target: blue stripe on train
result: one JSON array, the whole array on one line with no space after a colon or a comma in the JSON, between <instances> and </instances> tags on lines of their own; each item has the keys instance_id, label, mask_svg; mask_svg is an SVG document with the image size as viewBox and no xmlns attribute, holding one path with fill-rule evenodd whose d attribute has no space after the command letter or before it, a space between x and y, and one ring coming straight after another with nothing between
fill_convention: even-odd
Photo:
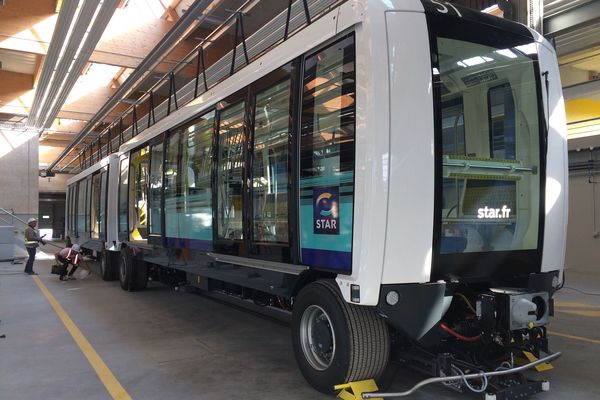
<instances>
[{"instance_id":1,"label":"blue stripe on train","mask_svg":"<svg viewBox=\"0 0 600 400\"><path fill-rule=\"evenodd\" d=\"M191 239L183 238L176 238L166 237L166 243L168 247L179 248L186 248L194 250L207 251L213 251L213 245L212 241Z\"/></svg>"},{"instance_id":2,"label":"blue stripe on train","mask_svg":"<svg viewBox=\"0 0 600 400\"><path fill-rule=\"evenodd\" d=\"M339 270L346 272L351 272L352 268L352 252L346 252L327 250L307 249L303 248L301 252L302 258L302 263L313 266Z\"/></svg>"}]
</instances>

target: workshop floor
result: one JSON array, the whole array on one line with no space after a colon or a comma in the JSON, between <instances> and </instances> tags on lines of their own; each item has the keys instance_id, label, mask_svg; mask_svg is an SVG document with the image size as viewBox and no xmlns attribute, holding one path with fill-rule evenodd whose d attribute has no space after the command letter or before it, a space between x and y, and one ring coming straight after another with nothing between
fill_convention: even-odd
<instances>
[{"instance_id":1,"label":"workshop floor","mask_svg":"<svg viewBox=\"0 0 600 400\"><path fill-rule=\"evenodd\" d=\"M63 282L50 273L51 257L39 254L34 269L40 274L36 277L22 274L23 264L0 263L0 335L7 336L0 339L0 398L13 400L52 399L170 399L331 399L315 391L305 382L295 363L290 340L290 330L286 324L199 295L177 292L159 283L151 283L146 291L135 293L122 292L117 282L103 282L96 273L82 280ZM600 278L567 273L566 287L556 295L556 315L549 326L552 350L564 353L554 364L555 370L534 375L538 379L551 380L551 392L536 395L536 399L600 399L600 367L600 297L584 294L570 288L596 294L600 293ZM438 385L424 387L410 399L464 399L465 396ZM405 390L426 377L413 372L400 370L390 391ZM56 302L53 306L44 292L45 287Z\"/></svg>"}]
</instances>

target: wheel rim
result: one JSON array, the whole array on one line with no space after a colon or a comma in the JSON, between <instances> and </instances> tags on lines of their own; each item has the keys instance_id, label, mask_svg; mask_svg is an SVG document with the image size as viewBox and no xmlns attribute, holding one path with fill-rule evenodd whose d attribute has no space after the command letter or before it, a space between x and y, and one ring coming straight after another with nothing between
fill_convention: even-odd
<instances>
[{"instance_id":1,"label":"wheel rim","mask_svg":"<svg viewBox=\"0 0 600 400\"><path fill-rule=\"evenodd\" d=\"M125 282L126 272L126 258L123 256L122 256L119 270L120 274L120 278L122 282Z\"/></svg>"},{"instance_id":2,"label":"wheel rim","mask_svg":"<svg viewBox=\"0 0 600 400\"><path fill-rule=\"evenodd\" d=\"M107 254L103 252L101 262L101 270L103 275L105 274L106 270L106 256Z\"/></svg>"},{"instance_id":3,"label":"wheel rim","mask_svg":"<svg viewBox=\"0 0 600 400\"><path fill-rule=\"evenodd\" d=\"M301 346L305 357L313 369L323 371L330 367L334 359L336 343L335 334L331 320L327 313L320 307L316 305L310 305L303 313L300 325L300 338Z\"/></svg>"}]
</instances>

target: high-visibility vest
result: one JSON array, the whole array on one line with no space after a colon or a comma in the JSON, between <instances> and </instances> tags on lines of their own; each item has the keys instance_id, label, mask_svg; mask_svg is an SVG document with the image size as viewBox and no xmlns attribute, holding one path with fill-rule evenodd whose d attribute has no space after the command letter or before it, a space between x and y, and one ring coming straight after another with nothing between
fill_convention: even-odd
<instances>
[{"instance_id":1,"label":"high-visibility vest","mask_svg":"<svg viewBox=\"0 0 600 400\"><path fill-rule=\"evenodd\" d=\"M79 261L80 255L80 254L76 252L76 254L74 260L71 260L71 256L73 252L73 249L71 248L70 247L66 258L74 265L77 265Z\"/></svg>"},{"instance_id":2,"label":"high-visibility vest","mask_svg":"<svg viewBox=\"0 0 600 400\"><path fill-rule=\"evenodd\" d=\"M27 240L27 230L29 229L33 230L35 236L37 237L37 233L34 229L29 226L25 229L25 240L24 242L26 247L28 247L28 245L33 245L36 247L38 246L39 240Z\"/></svg>"}]
</instances>

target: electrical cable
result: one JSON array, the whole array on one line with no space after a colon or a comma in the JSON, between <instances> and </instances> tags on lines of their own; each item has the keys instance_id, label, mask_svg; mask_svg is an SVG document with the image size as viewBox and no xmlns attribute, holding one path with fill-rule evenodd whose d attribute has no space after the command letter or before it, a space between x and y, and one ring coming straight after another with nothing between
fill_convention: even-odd
<instances>
[{"instance_id":1,"label":"electrical cable","mask_svg":"<svg viewBox=\"0 0 600 400\"><path fill-rule=\"evenodd\" d=\"M567 289L569 289L580 293L589 296L600 296L600 293L594 293L588 292L572 287L565 286L564 288Z\"/></svg>"},{"instance_id":2,"label":"electrical cable","mask_svg":"<svg viewBox=\"0 0 600 400\"><path fill-rule=\"evenodd\" d=\"M475 393L482 393L487 389L488 383L488 378L484 371L480 371L480 374L482 374L482 382L483 380L481 387L477 388L471 385L465 377L465 375L463 371L459 368L453 365L452 364L452 369L454 373L458 373L462 378L462 380L466 387L470 390Z\"/></svg>"},{"instance_id":3,"label":"electrical cable","mask_svg":"<svg viewBox=\"0 0 600 400\"><path fill-rule=\"evenodd\" d=\"M563 271L563 278L562 282L560 286L556 288L556 290L560 290L564 288L572 290L588 296L600 296L600 293L597 293L587 292L573 287L565 286L566 280L566 273L567 272Z\"/></svg>"},{"instance_id":4,"label":"electrical cable","mask_svg":"<svg viewBox=\"0 0 600 400\"><path fill-rule=\"evenodd\" d=\"M385 393L375 392L362 394L362 399L382 398L405 397L412 394L422 387L434 383L457 381L465 379L471 379L487 377L509 375L524 371L542 363L549 362L557 358L563 353L557 352L522 366L516 367L509 369L498 371L473 373L454 376L450 376L434 377L426 379L418 383L408 390L403 392L393 393Z\"/></svg>"},{"instance_id":5,"label":"electrical cable","mask_svg":"<svg viewBox=\"0 0 600 400\"><path fill-rule=\"evenodd\" d=\"M460 297L467 305L470 310L475 314L477 314L476 310L475 309L471 303L465 295L461 293L455 293L455 295Z\"/></svg>"},{"instance_id":6,"label":"electrical cable","mask_svg":"<svg viewBox=\"0 0 600 400\"><path fill-rule=\"evenodd\" d=\"M440 326L441 329L458 339L462 341L468 342L472 342L477 341L481 338L481 335L474 336L472 337L468 337L460 334L456 332L443 323L441 323Z\"/></svg>"}]
</instances>

